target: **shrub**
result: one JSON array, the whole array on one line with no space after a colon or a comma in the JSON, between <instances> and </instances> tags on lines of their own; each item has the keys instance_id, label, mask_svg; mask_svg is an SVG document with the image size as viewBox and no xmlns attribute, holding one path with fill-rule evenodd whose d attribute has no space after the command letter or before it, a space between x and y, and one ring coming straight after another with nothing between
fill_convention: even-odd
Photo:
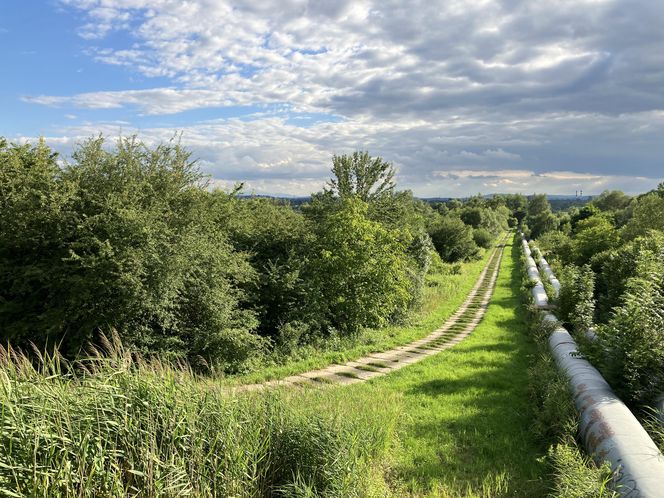
<instances>
[{"instance_id":1,"label":"shrub","mask_svg":"<svg viewBox=\"0 0 664 498\"><path fill-rule=\"evenodd\" d=\"M573 262L573 254L572 239L567 235L558 231L551 231L553 232L548 232L538 238L536 242L538 246L544 254L547 259L550 263L559 262L564 265Z\"/></svg>"},{"instance_id":2,"label":"shrub","mask_svg":"<svg viewBox=\"0 0 664 498\"><path fill-rule=\"evenodd\" d=\"M179 144L163 144L151 150L135 139L120 140L113 151L105 150L103 138L91 139L73 153L73 162L60 170L52 153L43 145L19 147L4 146L0 149L1 195L3 205L0 214L0 325L3 340L20 345L32 341L38 344L60 344L64 355L74 355L93 337L96 330L117 329L124 342L144 352L158 352L179 357L198 358L236 370L263 346L254 332L256 316L240 307L245 295L240 286L254 278L245 256L235 251L208 214L208 195L201 175Z\"/></svg>"},{"instance_id":3,"label":"shrub","mask_svg":"<svg viewBox=\"0 0 664 498\"><path fill-rule=\"evenodd\" d=\"M603 350L596 360L602 364L608 380L620 395L634 404L641 405L651 404L661 392L664 381L664 295L664 246L660 246L657 252L643 250L637 260L635 276L628 279L621 305L614 310L608 323L598 328L598 337Z\"/></svg>"},{"instance_id":4,"label":"shrub","mask_svg":"<svg viewBox=\"0 0 664 498\"><path fill-rule=\"evenodd\" d=\"M303 275L304 266L310 246L314 239L314 231L308 220L299 212L287 205L273 199L259 198L243 199L217 191L212 194L212 214L218 227L228 235L230 241L236 250L246 254L257 277L242 287L246 295L245 302L256 312L259 322L258 333L274 338L282 324L295 320L310 320L315 321L315 317L307 317L311 310Z\"/></svg>"},{"instance_id":5,"label":"shrub","mask_svg":"<svg viewBox=\"0 0 664 498\"><path fill-rule=\"evenodd\" d=\"M559 309L561 319L566 322L572 324L573 330L582 335L591 327L593 323L595 303L594 298L594 291L595 277L591 268L587 265L580 267L572 265L567 265L560 270L559 274L561 287L557 302Z\"/></svg>"},{"instance_id":6,"label":"shrub","mask_svg":"<svg viewBox=\"0 0 664 498\"><path fill-rule=\"evenodd\" d=\"M478 228L473 230L473 239L475 243L481 248L488 249L492 247L493 237L491 233L487 230L483 228Z\"/></svg>"},{"instance_id":7,"label":"shrub","mask_svg":"<svg viewBox=\"0 0 664 498\"><path fill-rule=\"evenodd\" d=\"M657 231L649 231L646 236L639 237L615 250L600 254L601 260L597 262L601 269L597 277L596 289L599 321L606 322L610 317L610 313L613 308L620 305L628 280L636 274L638 260L642 252L656 254L664 245L664 234Z\"/></svg>"},{"instance_id":8,"label":"shrub","mask_svg":"<svg viewBox=\"0 0 664 498\"><path fill-rule=\"evenodd\" d=\"M528 200L527 213L524 221L529 229L529 236L535 240L545 233L556 229L557 223L555 216L551 213L551 207L545 195L534 195Z\"/></svg>"},{"instance_id":9,"label":"shrub","mask_svg":"<svg viewBox=\"0 0 664 498\"><path fill-rule=\"evenodd\" d=\"M472 232L472 228L464 224L459 218L453 217L442 217L431 227L430 234L433 244L443 261L450 263L461 261L467 261L476 258L479 253L479 249L473 239Z\"/></svg>"},{"instance_id":10,"label":"shrub","mask_svg":"<svg viewBox=\"0 0 664 498\"><path fill-rule=\"evenodd\" d=\"M575 236L572 243L575 262L579 265L583 265L589 263L594 255L617 247L620 241L619 236L611 220L606 216L600 215L596 215L581 221L577 224Z\"/></svg>"},{"instance_id":11,"label":"shrub","mask_svg":"<svg viewBox=\"0 0 664 498\"><path fill-rule=\"evenodd\" d=\"M367 218L367 203L353 197L343 200L340 208L326 217L318 227L318 235L309 263L308 270L312 279L312 289L316 302L329 322L343 333L355 334L363 327L377 327L385 325L393 316L408 308L411 298L409 291L412 283L408 276L409 263L407 253L407 246L400 233Z\"/></svg>"}]
</instances>

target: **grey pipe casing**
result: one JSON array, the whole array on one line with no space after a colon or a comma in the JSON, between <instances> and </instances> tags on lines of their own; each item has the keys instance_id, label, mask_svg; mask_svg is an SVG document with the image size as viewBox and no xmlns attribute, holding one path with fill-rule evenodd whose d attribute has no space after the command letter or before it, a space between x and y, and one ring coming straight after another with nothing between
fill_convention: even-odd
<instances>
[{"instance_id":1,"label":"grey pipe casing","mask_svg":"<svg viewBox=\"0 0 664 498\"><path fill-rule=\"evenodd\" d=\"M581 438L587 450L598 463L608 461L616 474L616 481L619 485L618 490L621 496L632 498L664 498L664 457L645 430L624 403L617 397L601 374L586 360L578 356L578 347L571 335L559 324L549 338L549 347L557 365L567 376L576 407L580 416L579 429ZM558 324L556 317L547 311L544 315L544 320Z\"/></svg>"},{"instance_id":2,"label":"grey pipe casing","mask_svg":"<svg viewBox=\"0 0 664 498\"><path fill-rule=\"evenodd\" d=\"M548 298L544 287L539 275L535 261L531 256L527 256L526 261L528 276L534 284L531 291L535 305L539 308L546 309L549 307Z\"/></svg>"}]
</instances>

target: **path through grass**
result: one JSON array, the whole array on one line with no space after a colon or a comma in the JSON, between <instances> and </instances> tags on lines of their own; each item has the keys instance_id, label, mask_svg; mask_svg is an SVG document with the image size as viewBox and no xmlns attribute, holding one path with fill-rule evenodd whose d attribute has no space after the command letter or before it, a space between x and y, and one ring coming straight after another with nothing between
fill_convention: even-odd
<instances>
[{"instance_id":1,"label":"path through grass","mask_svg":"<svg viewBox=\"0 0 664 498\"><path fill-rule=\"evenodd\" d=\"M534 346L528 337L524 313L520 311L519 291L520 281L518 245L510 243L506 250L494 295L486 315L472 335L457 346L402 370L368 383L350 387L348 396L357 395L356 391L373 390L372 398L378 400L401 393L403 415L399 426L400 446L395 455L392 480L397 489L395 495L436 496L442 497L473 496L489 497L508 496L536 497L546 495L541 477L546 469L537 461L542 452L529 429L530 408L527 390L530 356L534 351Z\"/></svg>"},{"instance_id":2,"label":"path through grass","mask_svg":"<svg viewBox=\"0 0 664 498\"><path fill-rule=\"evenodd\" d=\"M481 259L461 265L459 274L440 274L436 273L428 275L421 308L409 320L406 325L397 325L379 329L365 329L356 337L338 338L337 342L327 340L322 350L315 346L303 347L283 364L267 365L248 374L221 379L222 383L231 385L256 383L285 377L307 371L319 369L332 364L341 364L361 357L373 352L381 352L422 338L438 327L457 310L472 288L490 257L492 251L486 251Z\"/></svg>"}]
</instances>

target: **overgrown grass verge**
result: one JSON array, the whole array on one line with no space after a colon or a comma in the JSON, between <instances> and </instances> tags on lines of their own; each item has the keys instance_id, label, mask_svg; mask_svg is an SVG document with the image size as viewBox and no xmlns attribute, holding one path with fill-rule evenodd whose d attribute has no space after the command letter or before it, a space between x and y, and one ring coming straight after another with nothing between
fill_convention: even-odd
<instances>
[{"instance_id":1,"label":"overgrown grass verge","mask_svg":"<svg viewBox=\"0 0 664 498\"><path fill-rule=\"evenodd\" d=\"M157 362L145 363L126 353L116 344L110 357L93 359L69 366L57 356L45 358L37 369L23 356L11 350L0 349L0 398L1 408L0 495L40 497L123 496L167 497L184 496L383 496L386 453L392 442L399 406L398 394L374 403L373 399L358 392L351 398L340 390L299 390L233 394L211 381L194 376L189 370Z\"/></svg>"},{"instance_id":2,"label":"overgrown grass verge","mask_svg":"<svg viewBox=\"0 0 664 498\"><path fill-rule=\"evenodd\" d=\"M254 383L276 379L311 370L322 368L331 364L342 363L359 358L373 352L381 352L422 338L442 324L461 304L472 288L491 255L491 251L486 251L480 260L457 265L458 273L435 272L427 275L427 283L420 308L411 316L406 324L378 329L364 329L356 336L327 338L319 343L299 347L291 352L287 357L275 359L266 359L265 363L248 374L223 378L220 382L230 385Z\"/></svg>"}]
</instances>

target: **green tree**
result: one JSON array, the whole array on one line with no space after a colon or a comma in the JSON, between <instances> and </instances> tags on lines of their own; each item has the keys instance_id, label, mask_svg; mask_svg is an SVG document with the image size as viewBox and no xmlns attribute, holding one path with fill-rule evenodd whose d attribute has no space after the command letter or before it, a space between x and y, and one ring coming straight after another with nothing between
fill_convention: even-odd
<instances>
[{"instance_id":1,"label":"green tree","mask_svg":"<svg viewBox=\"0 0 664 498\"><path fill-rule=\"evenodd\" d=\"M399 234L368 218L368 204L357 198L351 197L343 200L340 209L330 215L317 227L318 235L311 258L309 269L314 279L314 285L311 291L317 293L316 300L325 311L324 315L335 328L346 334L354 334L364 327L377 327L385 325L394 316L407 308L411 298L409 291L411 282L408 276L407 248Z\"/></svg>"},{"instance_id":2,"label":"green tree","mask_svg":"<svg viewBox=\"0 0 664 498\"><path fill-rule=\"evenodd\" d=\"M593 359L602 366L608 380L621 397L636 405L651 405L660 394L664 379L664 296L664 246L660 246L654 251L645 248L639 255L636 265L635 275L627 280L621 305L615 308L608 323L598 328L598 337L603 353Z\"/></svg>"},{"instance_id":3,"label":"green tree","mask_svg":"<svg viewBox=\"0 0 664 498\"><path fill-rule=\"evenodd\" d=\"M600 194L600 195L593 199L592 204L601 211L617 211L626 208L632 198L619 190L614 190L610 191L606 190Z\"/></svg>"},{"instance_id":4,"label":"green tree","mask_svg":"<svg viewBox=\"0 0 664 498\"><path fill-rule=\"evenodd\" d=\"M464 223L458 218L451 216L442 217L431 226L429 234L432 240L433 244L443 261L451 263L459 261L467 261L477 257L479 250L473 238L472 228Z\"/></svg>"},{"instance_id":5,"label":"green tree","mask_svg":"<svg viewBox=\"0 0 664 498\"><path fill-rule=\"evenodd\" d=\"M632 206L632 217L622 229L622 236L627 240L631 240L639 236L646 235L649 230L658 230L664 232L664 197L655 192L651 192L635 200Z\"/></svg>"},{"instance_id":6,"label":"green tree","mask_svg":"<svg viewBox=\"0 0 664 498\"><path fill-rule=\"evenodd\" d=\"M342 199L351 196L356 196L364 202L369 202L393 192L395 188L394 176L395 172L391 164L384 161L379 157L372 157L366 152L357 151L350 155L333 156L333 164L332 171L334 176L328 183L328 189Z\"/></svg>"},{"instance_id":7,"label":"green tree","mask_svg":"<svg viewBox=\"0 0 664 498\"><path fill-rule=\"evenodd\" d=\"M3 195L1 257L0 292L0 325L5 339L24 345L29 339L41 345L59 343L63 352L73 355L101 330L116 329L126 344L146 353L157 352L219 364L227 368L237 368L261 347L261 340L252 333L257 324L253 313L242 308L244 296L241 286L254 277L244 254L235 251L209 215L209 197L202 177L188 153L178 144L164 144L150 149L134 138L119 140L114 150L106 150L103 137L89 140L74 152L71 163L60 170L42 144L34 148L5 148L2 159L3 185L8 185L9 195ZM17 232L12 238L4 235L9 232Z\"/></svg>"},{"instance_id":8,"label":"green tree","mask_svg":"<svg viewBox=\"0 0 664 498\"><path fill-rule=\"evenodd\" d=\"M587 264L601 253L612 249L618 246L620 242L619 235L610 218L604 215L596 215L578 222L576 229L576 234L573 240L573 251L575 260L578 265Z\"/></svg>"},{"instance_id":9,"label":"green tree","mask_svg":"<svg viewBox=\"0 0 664 498\"><path fill-rule=\"evenodd\" d=\"M530 237L535 239L547 232L555 229L557 224L555 216L552 214L551 207L545 194L535 195L529 199L527 209L527 214L525 218L525 222L530 230Z\"/></svg>"}]
</instances>

